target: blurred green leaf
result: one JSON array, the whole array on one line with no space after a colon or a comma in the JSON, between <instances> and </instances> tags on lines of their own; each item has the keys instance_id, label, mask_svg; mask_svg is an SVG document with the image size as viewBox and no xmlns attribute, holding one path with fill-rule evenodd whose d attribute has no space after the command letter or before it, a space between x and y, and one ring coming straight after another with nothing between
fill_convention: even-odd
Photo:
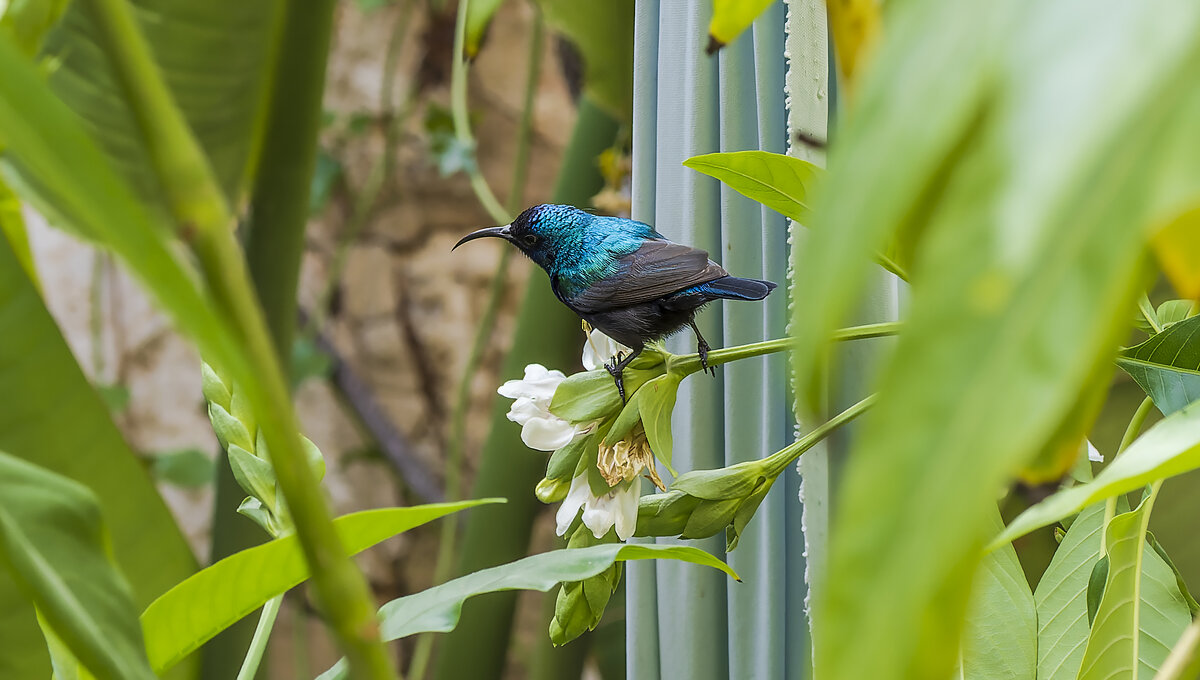
<instances>
[{"instance_id":1,"label":"blurred green leaf","mask_svg":"<svg viewBox=\"0 0 1200 680\"><path fill-rule=\"evenodd\" d=\"M6 239L0 239L0 418L0 447L30 462L83 483L96 494L111 535L115 559L134 587L134 603L141 608L194 570L196 561L166 506L150 482L138 457L132 452L111 420L110 411L76 364L72 353ZM18 594L6 575L0 574L0 677L23 678L46 677L49 672L49 662L31 606ZM1 67L0 91L12 72Z\"/></svg>"},{"instance_id":2,"label":"blurred green leaf","mask_svg":"<svg viewBox=\"0 0 1200 680\"><path fill-rule=\"evenodd\" d=\"M425 129L430 139L430 149L434 162L442 177L447 177L461 171L468 171L476 167L475 149L472 143L465 142L456 135L451 114L448 109L432 104L427 110L424 122Z\"/></svg>"},{"instance_id":3,"label":"blurred green leaf","mask_svg":"<svg viewBox=\"0 0 1200 680\"><path fill-rule=\"evenodd\" d=\"M1156 672L1190 621L1189 607L1178 589L1172 571L1144 540L1154 493L1135 510L1114 517L1107 528L1107 552L1109 567L1102 600L1092 626L1079 675L1079 680L1096 680L1115 677L1134 678Z\"/></svg>"},{"instance_id":4,"label":"blurred green leaf","mask_svg":"<svg viewBox=\"0 0 1200 680\"><path fill-rule=\"evenodd\" d=\"M1156 676L1154 680L1194 680L1200 676L1200 619L1193 621L1185 631Z\"/></svg>"},{"instance_id":5,"label":"blurred green leaf","mask_svg":"<svg viewBox=\"0 0 1200 680\"><path fill-rule=\"evenodd\" d=\"M465 50L467 59L473 58L477 55L479 48L493 17L503 3L503 0L472 0L468 6L466 21Z\"/></svg>"},{"instance_id":6,"label":"blurred green leaf","mask_svg":"<svg viewBox=\"0 0 1200 680\"><path fill-rule=\"evenodd\" d=\"M37 282L36 272L20 201L8 186L0 179L0 231L8 241L20 264L26 271L32 281Z\"/></svg>"},{"instance_id":7,"label":"blurred green leaf","mask_svg":"<svg viewBox=\"0 0 1200 680\"><path fill-rule=\"evenodd\" d=\"M710 41L707 51L710 54L731 42L754 22L775 0L713 0L713 13L708 30Z\"/></svg>"},{"instance_id":8,"label":"blurred green leaf","mask_svg":"<svg viewBox=\"0 0 1200 680\"><path fill-rule=\"evenodd\" d=\"M87 488L73 480L0 452L0 564L8 568L56 635L80 662L101 680L153 680L155 676L148 664L136 618L131 590L111 558L99 502Z\"/></svg>"},{"instance_id":9,"label":"blurred green leaf","mask_svg":"<svg viewBox=\"0 0 1200 680\"><path fill-rule=\"evenodd\" d=\"M117 414L122 413L128 406L131 396L130 392L127 386L117 383L112 384L96 384L95 388L101 399L112 413Z\"/></svg>"},{"instance_id":10,"label":"blurred green leaf","mask_svg":"<svg viewBox=\"0 0 1200 680\"><path fill-rule=\"evenodd\" d=\"M153 455L151 469L155 479L183 488L194 489L205 487L211 484L214 478L214 463L210 456L195 448L183 449L158 453Z\"/></svg>"},{"instance_id":11,"label":"blurred green leaf","mask_svg":"<svg viewBox=\"0 0 1200 680\"><path fill-rule=\"evenodd\" d=\"M46 35L58 21L69 4L69 0L9 0L8 4L0 3L0 31L7 31L17 47L29 57L37 53Z\"/></svg>"},{"instance_id":12,"label":"blurred green leaf","mask_svg":"<svg viewBox=\"0 0 1200 680\"><path fill-rule=\"evenodd\" d=\"M1165 415L1170 415L1200 397L1200 341L1196 338L1200 330L1200 316L1173 323L1168 329L1160 316L1160 324L1164 327L1163 331L1140 344L1123 350L1117 360L1117 364L1131 376L1153 400L1156 406Z\"/></svg>"},{"instance_id":13,"label":"blurred green leaf","mask_svg":"<svg viewBox=\"0 0 1200 680\"><path fill-rule=\"evenodd\" d=\"M863 421L844 469L825 572L826 588L814 594L814 675L828 680L940 677L952 671L972 577L987 536L986 514L996 492L1045 445L1067 415L1100 361L1107 359L1128 330L1128 315L1142 286L1146 230L1161 217L1151 190L1166 178L1199 186L1197 174L1165 174L1163 159L1200 112L1200 96L1188 85L1200 65L1200 7L1184 0L1147 3L1091 2L968 4L915 0L891 7L887 32L832 146L828 174L814 206L814 226L794 267L796 306L798 388L813 394L831 331L853 307L873 251L893 238L913 251L910 315L879 381L879 403ZM872 654L862 654L863 639L873 640Z\"/></svg>"},{"instance_id":14,"label":"blurred green leaf","mask_svg":"<svg viewBox=\"0 0 1200 680\"><path fill-rule=\"evenodd\" d=\"M219 183L230 203L236 203L259 135L259 113L270 89L267 77L271 37L282 14L280 3L269 0L247 3L234 0L212 0L202 3L137 0L139 27L149 43L158 66L190 128L204 150ZM54 92L83 120L116 168L133 187L141 200L166 213L159 184L134 115L124 98L88 3L71 3L57 28L48 36L42 55L59 61L49 80Z\"/></svg>"},{"instance_id":15,"label":"blurred green leaf","mask_svg":"<svg viewBox=\"0 0 1200 680\"><path fill-rule=\"evenodd\" d=\"M1034 598L1012 545L986 555L980 564L968 610L960 660L961 677L973 680L1029 680L1036 677L1038 661L1038 621ZM1003 526L997 511L993 520L997 530Z\"/></svg>"},{"instance_id":16,"label":"blurred green leaf","mask_svg":"<svg viewBox=\"0 0 1200 680\"><path fill-rule=\"evenodd\" d=\"M717 179L736 191L796 221L807 224L812 216L808 201L813 188L823 175L823 170L811 163L790 156L762 151L738 151L736 152L714 153L691 157L683 162L684 166Z\"/></svg>"},{"instance_id":17,"label":"blurred green leaf","mask_svg":"<svg viewBox=\"0 0 1200 680\"><path fill-rule=\"evenodd\" d=\"M1178 214L1172 216L1168 223L1157 230L1151 240L1154 252L1163 271L1179 294L1190 299L1200 299L1200 206L1193 203Z\"/></svg>"},{"instance_id":18,"label":"blurred green leaf","mask_svg":"<svg viewBox=\"0 0 1200 680\"><path fill-rule=\"evenodd\" d=\"M344 169L339 160L320 147L317 153L309 200L309 209L310 215L317 215L321 213L331 198L335 185L343 177Z\"/></svg>"},{"instance_id":19,"label":"blurred green leaf","mask_svg":"<svg viewBox=\"0 0 1200 680\"><path fill-rule=\"evenodd\" d=\"M447 632L454 629L458 623L464 601L477 595L505 590L536 590L545 592L558 583L582 581L600 574L619 561L650 559L671 559L712 567L738 580L737 574L724 562L704 551L693 547L659 545L604 544L585 548L557 550L528 557L501 566L480 570L412 595L393 600L380 608L381 634L385 640L394 640L423 632ZM344 661L319 676L318 680L333 680L345 677Z\"/></svg>"},{"instance_id":20,"label":"blurred green leaf","mask_svg":"<svg viewBox=\"0 0 1200 680\"><path fill-rule=\"evenodd\" d=\"M1086 600L1089 577L1100 556L1100 536L1105 512L1104 503L1097 503L1086 508L1075 518L1038 583L1034 593L1038 626L1037 643L1037 673L1032 676L1042 680L1074 680L1081 663L1089 629Z\"/></svg>"},{"instance_id":21,"label":"blurred green leaf","mask_svg":"<svg viewBox=\"0 0 1200 680\"><path fill-rule=\"evenodd\" d=\"M607 0L603 2L579 2L575 0L537 0L543 12L547 25L567 38L579 50L584 62L584 88L586 95L619 121L629 121L632 117L634 0Z\"/></svg>"},{"instance_id":22,"label":"blurred green leaf","mask_svg":"<svg viewBox=\"0 0 1200 680\"><path fill-rule=\"evenodd\" d=\"M53 671L53 680L94 680L95 676L90 673L78 660L66 645L57 635L43 617L39 616L38 620L50 654Z\"/></svg>"},{"instance_id":23,"label":"blurred green leaf","mask_svg":"<svg viewBox=\"0 0 1200 680\"><path fill-rule=\"evenodd\" d=\"M1200 405L1182 409L1156 423L1110 463L1092 481L1061 490L1025 511L1011 522L990 545L994 548L1009 542L1038 528L1060 521L1097 501L1138 489L1149 483L1187 472L1200 467Z\"/></svg>"},{"instance_id":24,"label":"blurred green leaf","mask_svg":"<svg viewBox=\"0 0 1200 680\"><path fill-rule=\"evenodd\" d=\"M260 607L268 600L305 580L308 572L296 537L292 535L238 552L200 571L180 583L150 605L140 616L151 666L159 673L171 667L223 629ZM335 524L348 552L354 554L395 535L443 516L479 505L504 501L498 498L364 511L337 518Z\"/></svg>"}]
</instances>

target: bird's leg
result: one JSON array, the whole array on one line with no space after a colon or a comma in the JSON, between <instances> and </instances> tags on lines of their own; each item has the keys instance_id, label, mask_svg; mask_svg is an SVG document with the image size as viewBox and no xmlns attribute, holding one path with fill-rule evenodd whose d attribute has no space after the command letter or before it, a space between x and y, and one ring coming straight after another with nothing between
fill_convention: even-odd
<instances>
[{"instance_id":1,"label":"bird's leg","mask_svg":"<svg viewBox=\"0 0 1200 680\"><path fill-rule=\"evenodd\" d=\"M707 363L707 358L708 352L711 348L701 334L693 318L689 320L689 324L697 339L697 349L703 373L704 372L709 373L715 377L716 372L714 367L710 367Z\"/></svg>"},{"instance_id":2,"label":"bird's leg","mask_svg":"<svg viewBox=\"0 0 1200 680\"><path fill-rule=\"evenodd\" d=\"M626 404L626 398L623 381L623 369L634 359L641 353L643 348L640 347L633 350L625 357L620 353L613 357L611 361L605 364L605 367L613 378L619 394L621 398L622 404Z\"/></svg>"}]
</instances>

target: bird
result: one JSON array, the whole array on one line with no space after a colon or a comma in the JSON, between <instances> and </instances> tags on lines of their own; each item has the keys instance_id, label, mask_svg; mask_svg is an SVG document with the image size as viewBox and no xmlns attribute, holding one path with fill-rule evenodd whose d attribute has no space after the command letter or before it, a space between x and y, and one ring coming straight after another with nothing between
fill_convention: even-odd
<instances>
[{"instance_id":1,"label":"bird","mask_svg":"<svg viewBox=\"0 0 1200 680\"><path fill-rule=\"evenodd\" d=\"M543 204L528 208L508 225L483 228L463 236L452 249L479 238L498 238L508 241L547 273L555 297L594 328L631 349L630 353L613 357L605 367L614 379L622 403L626 402L622 370L640 354L648 343L664 339L688 325L695 334L702 370L710 371L706 358L710 349L695 322L696 313L705 305L717 299L756 301L764 299L777 285L769 281L732 276L701 249L670 241L648 224L628 218L597 215L569 205Z\"/></svg>"}]
</instances>

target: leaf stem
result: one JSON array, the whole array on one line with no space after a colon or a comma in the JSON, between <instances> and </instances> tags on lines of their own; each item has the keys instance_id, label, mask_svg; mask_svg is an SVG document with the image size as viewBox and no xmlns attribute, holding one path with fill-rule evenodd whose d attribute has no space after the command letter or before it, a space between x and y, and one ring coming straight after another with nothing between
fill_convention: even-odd
<instances>
[{"instance_id":1,"label":"leaf stem","mask_svg":"<svg viewBox=\"0 0 1200 680\"><path fill-rule=\"evenodd\" d=\"M237 676L237 680L253 680L257 673L264 652L284 596L281 594L268 601L262 608L258 624L245 658Z\"/></svg>"},{"instance_id":2,"label":"leaf stem","mask_svg":"<svg viewBox=\"0 0 1200 680\"><path fill-rule=\"evenodd\" d=\"M872 394L859 401L800 438L795 442L763 460L772 477L777 476L785 469L796 461L802 455L842 426L854 420L872 406L877 400L878 394Z\"/></svg>"},{"instance_id":3,"label":"leaf stem","mask_svg":"<svg viewBox=\"0 0 1200 680\"><path fill-rule=\"evenodd\" d=\"M284 373L255 294L243 255L234 236L232 215L205 156L169 92L126 0L88 0L104 46L133 112L173 216L196 256L207 291L230 324L231 333L222 333L210 349L220 367L245 389L269 448L278 484L291 512L319 604L350 663L355 678L386 680L397 676L380 638L373 602L364 576L349 559L335 530L322 492L304 453ZM318 18L313 8L288 5L284 10L284 32L302 30L297 24ZM319 10L332 12L333 2L322 2Z\"/></svg>"},{"instance_id":4,"label":"leaf stem","mask_svg":"<svg viewBox=\"0 0 1200 680\"><path fill-rule=\"evenodd\" d=\"M470 129L467 101L467 67L464 55L465 34L467 11L469 0L460 0L457 12L453 49L454 53L451 74L451 112L456 136L463 145L472 150L472 158L477 144ZM467 170L472 188L482 205L497 224L508 224L512 218L509 212L502 206L479 169L477 159Z\"/></svg>"},{"instance_id":5,"label":"leaf stem","mask_svg":"<svg viewBox=\"0 0 1200 680\"><path fill-rule=\"evenodd\" d=\"M1151 409L1155 405L1150 397L1146 397L1135 411L1124 433L1121 441L1113 458L1120 455L1138 436ZM1106 552L1106 529L1109 523L1115 516L1116 512L1117 496L1111 496L1106 501L1104 521L1102 527L1106 528L1101 532L1101 555Z\"/></svg>"},{"instance_id":6,"label":"leaf stem","mask_svg":"<svg viewBox=\"0 0 1200 680\"><path fill-rule=\"evenodd\" d=\"M794 338L787 337L710 351L707 356L708 365L718 365L741 359L764 355L791 349L795 342ZM895 335L903 327L903 322L883 322L839 329L830 336L833 341L846 341L881 337ZM699 371L701 367L699 355L694 353L668 358L671 370L677 370L686 375Z\"/></svg>"}]
</instances>

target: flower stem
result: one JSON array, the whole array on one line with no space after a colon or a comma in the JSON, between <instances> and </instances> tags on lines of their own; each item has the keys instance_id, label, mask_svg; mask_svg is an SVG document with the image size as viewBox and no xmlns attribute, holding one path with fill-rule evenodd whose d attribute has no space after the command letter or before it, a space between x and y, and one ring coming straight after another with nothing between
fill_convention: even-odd
<instances>
[{"instance_id":1,"label":"flower stem","mask_svg":"<svg viewBox=\"0 0 1200 680\"><path fill-rule=\"evenodd\" d=\"M1154 404L1150 397L1145 397L1135 412L1124 433L1114 458L1119 455L1137 438L1150 411ZM1113 496L1106 500L1104 523L1103 527L1107 528L1110 521L1115 517L1117 497ZM1106 552L1106 530L1101 532L1101 554Z\"/></svg>"},{"instance_id":2,"label":"flower stem","mask_svg":"<svg viewBox=\"0 0 1200 680\"><path fill-rule=\"evenodd\" d=\"M257 673L264 651L283 599L282 594L271 599L263 606L258 624L246 655L236 680L253 680Z\"/></svg>"},{"instance_id":3,"label":"flower stem","mask_svg":"<svg viewBox=\"0 0 1200 680\"><path fill-rule=\"evenodd\" d=\"M787 337L710 351L707 356L707 365L718 365L741 359L765 355L790 349L796 342L794 338ZM831 339L835 341L846 341L873 338L893 335L899 332L903 322L883 322L839 329L832 334ZM686 375L699 371L701 367L698 353L675 356L671 362L672 367Z\"/></svg>"},{"instance_id":4,"label":"flower stem","mask_svg":"<svg viewBox=\"0 0 1200 680\"><path fill-rule=\"evenodd\" d=\"M804 453L812 448L839 428L855 419L872 406L877 399L877 394L872 394L854 404L805 435L792 444L769 456L763 461L772 477L776 476L793 463Z\"/></svg>"}]
</instances>

